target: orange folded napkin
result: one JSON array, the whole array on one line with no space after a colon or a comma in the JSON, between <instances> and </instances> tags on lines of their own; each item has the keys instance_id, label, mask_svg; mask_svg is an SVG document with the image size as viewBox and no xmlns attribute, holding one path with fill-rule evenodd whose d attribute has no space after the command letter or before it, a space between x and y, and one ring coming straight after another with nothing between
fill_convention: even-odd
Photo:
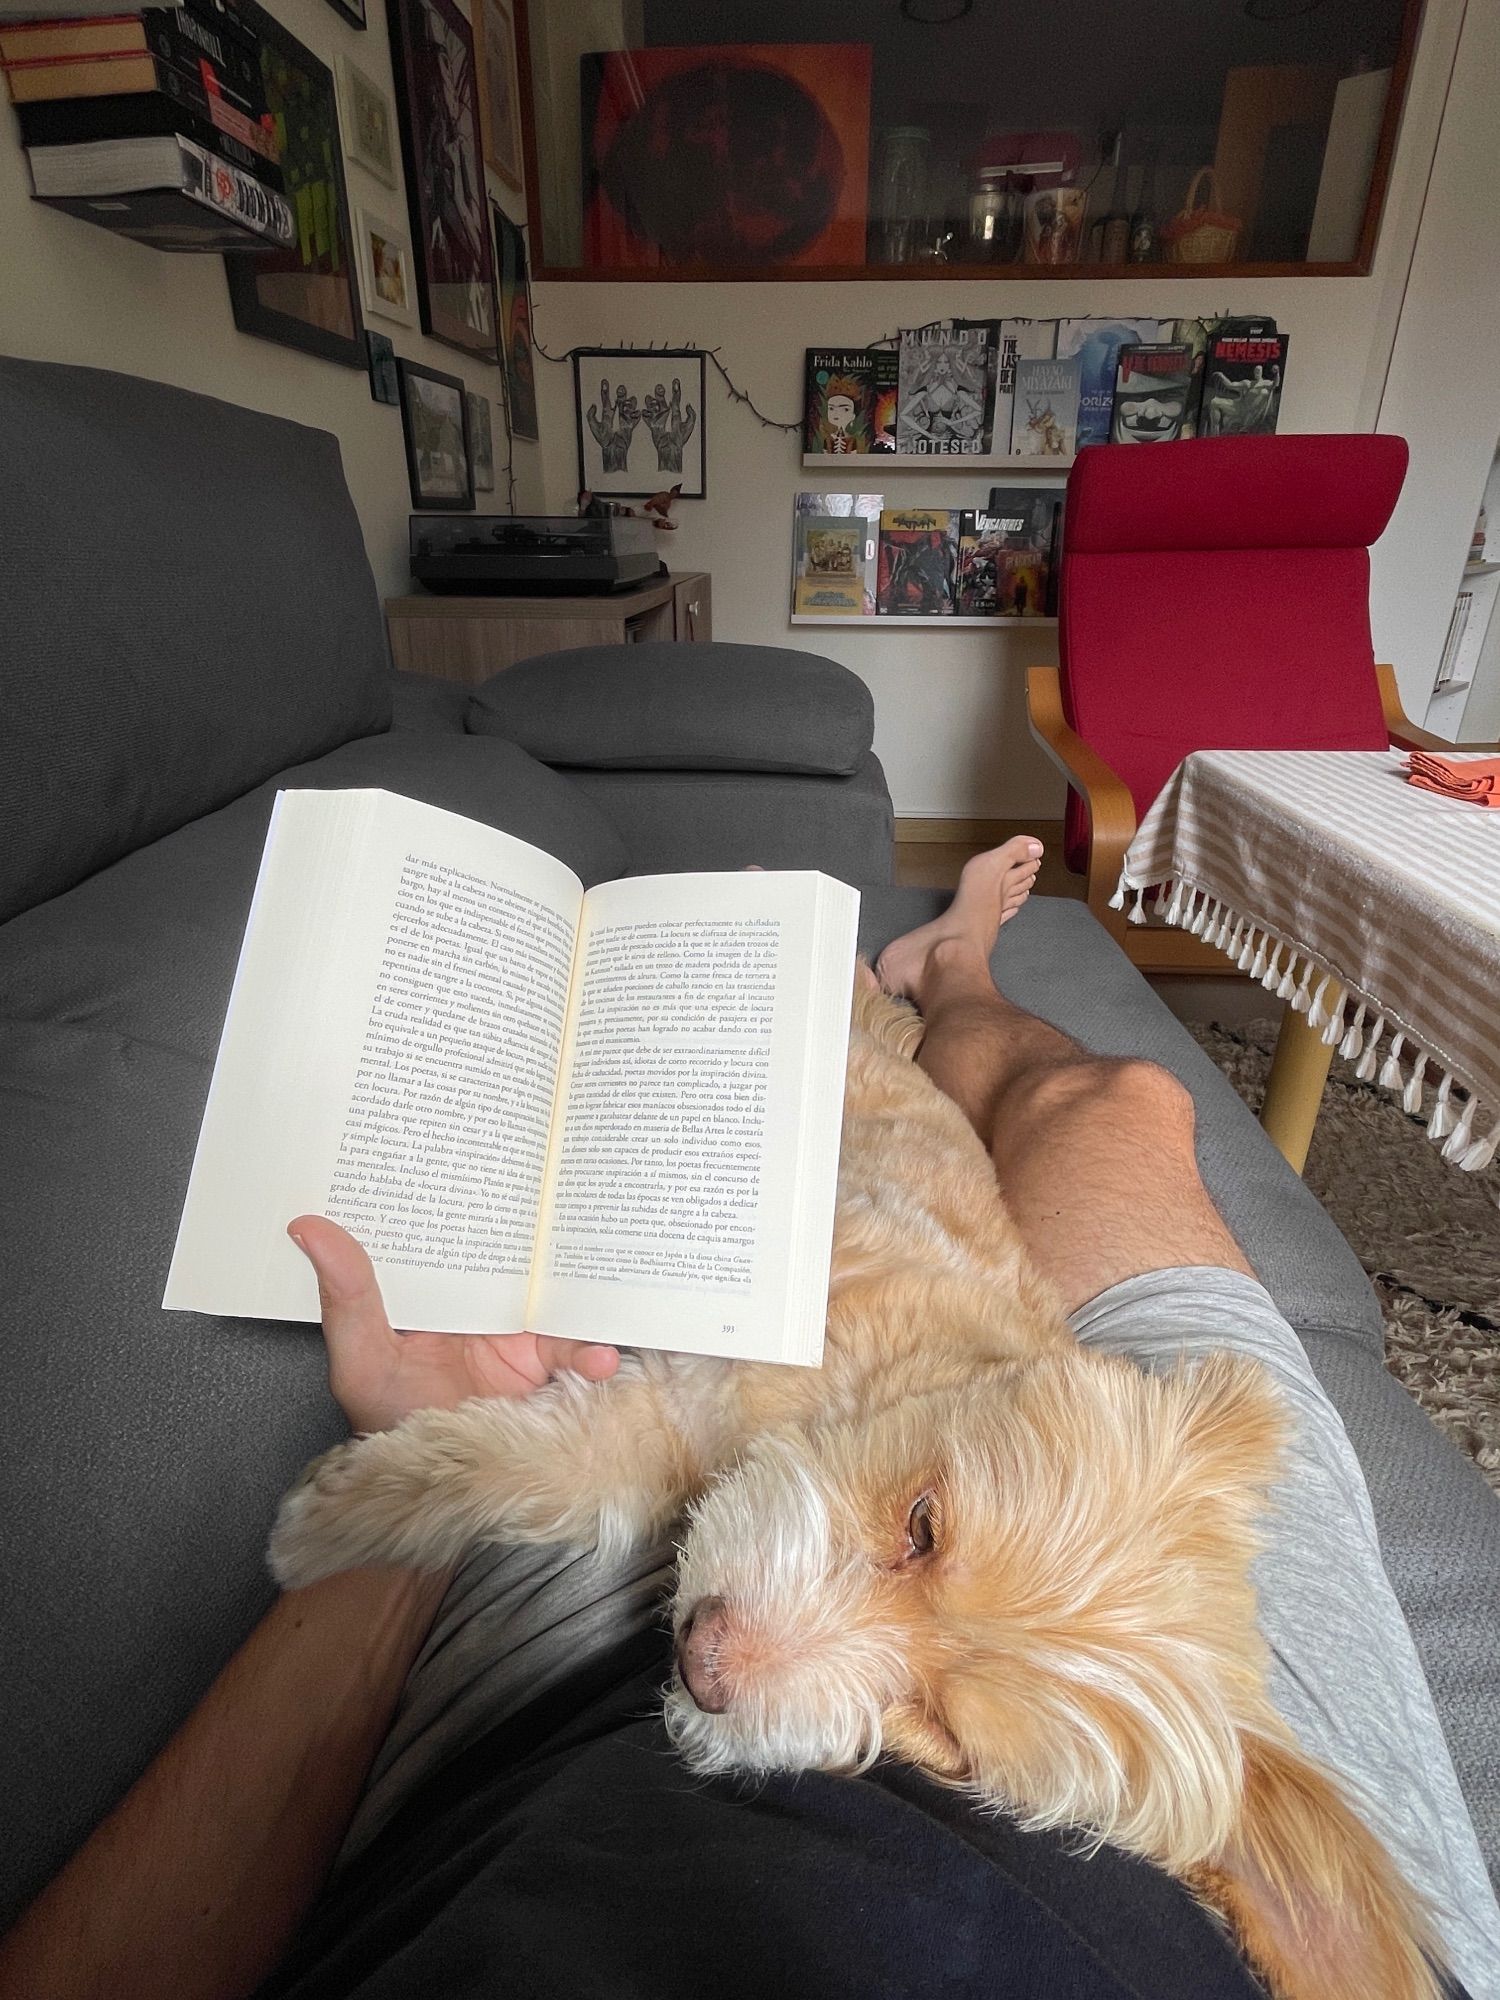
<instances>
[{"instance_id":1,"label":"orange folded napkin","mask_svg":"<svg viewBox=\"0 0 1500 2000\"><path fill-rule=\"evenodd\" d=\"M1445 797L1500 808L1500 758L1466 760L1458 763L1420 751L1412 751L1409 756L1406 769L1410 783Z\"/></svg>"}]
</instances>

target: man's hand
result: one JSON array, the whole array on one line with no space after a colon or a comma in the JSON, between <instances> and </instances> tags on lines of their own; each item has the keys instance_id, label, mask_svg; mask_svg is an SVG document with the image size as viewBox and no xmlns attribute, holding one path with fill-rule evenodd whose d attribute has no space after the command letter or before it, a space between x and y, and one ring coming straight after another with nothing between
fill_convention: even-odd
<instances>
[{"instance_id":1,"label":"man's hand","mask_svg":"<svg viewBox=\"0 0 1500 2000\"><path fill-rule=\"evenodd\" d=\"M475 1397L527 1397L560 1370L571 1370L591 1380L604 1380L615 1372L620 1359L614 1347L522 1333L490 1336L392 1330L372 1265L362 1246L337 1224L317 1215L304 1215L291 1222L287 1233L309 1258L317 1276L332 1391L356 1432L370 1432L392 1427L416 1409L453 1406Z\"/></svg>"}]
</instances>

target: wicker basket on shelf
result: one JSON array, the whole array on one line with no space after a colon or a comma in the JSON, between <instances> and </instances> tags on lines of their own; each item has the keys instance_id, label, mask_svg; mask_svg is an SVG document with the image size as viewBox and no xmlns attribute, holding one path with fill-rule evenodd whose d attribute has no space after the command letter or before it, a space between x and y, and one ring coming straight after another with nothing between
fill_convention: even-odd
<instances>
[{"instance_id":1,"label":"wicker basket on shelf","mask_svg":"<svg viewBox=\"0 0 1500 2000\"><path fill-rule=\"evenodd\" d=\"M1205 167L1196 174L1190 184L1180 213L1162 226L1161 237L1167 243L1169 261L1186 264L1220 264L1233 262L1243 222L1220 209L1217 179L1213 168ZM1206 181L1207 189L1204 207L1197 206L1200 190Z\"/></svg>"}]
</instances>

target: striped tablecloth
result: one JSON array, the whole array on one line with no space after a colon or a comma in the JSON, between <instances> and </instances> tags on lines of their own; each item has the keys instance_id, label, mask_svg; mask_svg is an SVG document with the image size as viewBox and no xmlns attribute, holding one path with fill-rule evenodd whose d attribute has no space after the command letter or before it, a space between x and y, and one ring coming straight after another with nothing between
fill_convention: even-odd
<instances>
[{"instance_id":1,"label":"striped tablecloth","mask_svg":"<svg viewBox=\"0 0 1500 2000\"><path fill-rule=\"evenodd\" d=\"M1209 751L1189 755L1145 817L1128 850L1113 908L1127 907L1130 922L1161 921L1202 936L1285 1000L1346 1057L1358 1058L1358 1074L1400 1093L1408 1113L1427 1112L1427 1131L1449 1162L1473 1172L1489 1164L1500 1144L1500 811L1440 798L1406 783L1400 752Z\"/></svg>"}]
</instances>

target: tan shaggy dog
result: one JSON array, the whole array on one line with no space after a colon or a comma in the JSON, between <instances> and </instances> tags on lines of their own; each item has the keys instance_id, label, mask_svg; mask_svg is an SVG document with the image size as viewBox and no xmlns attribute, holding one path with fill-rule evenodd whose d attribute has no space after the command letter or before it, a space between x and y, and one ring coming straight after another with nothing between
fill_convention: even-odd
<instances>
[{"instance_id":1,"label":"tan shaggy dog","mask_svg":"<svg viewBox=\"0 0 1500 2000\"><path fill-rule=\"evenodd\" d=\"M1253 1963L1282 2000L1433 2000L1439 1989L1422 1953L1438 1954L1423 1911L1329 1777L1302 1755L1272 1707L1248 1567L1284 1424L1275 1392L1257 1365L1228 1356L1164 1377L1077 1346L998 1198L993 1163L961 1113L911 1061L921 1027L910 1007L876 992L865 976L855 997L824 1366L812 1370L638 1351L601 1385L563 1374L532 1398L425 1411L318 1459L283 1504L270 1547L275 1577L290 1587L366 1562L446 1566L479 1541L565 1541L619 1551L687 1516L673 1613L679 1667L665 1709L671 1737L696 1772L860 1768L887 1751L1036 1828L1074 1827L1167 1868L1228 1919Z\"/></svg>"}]
</instances>

